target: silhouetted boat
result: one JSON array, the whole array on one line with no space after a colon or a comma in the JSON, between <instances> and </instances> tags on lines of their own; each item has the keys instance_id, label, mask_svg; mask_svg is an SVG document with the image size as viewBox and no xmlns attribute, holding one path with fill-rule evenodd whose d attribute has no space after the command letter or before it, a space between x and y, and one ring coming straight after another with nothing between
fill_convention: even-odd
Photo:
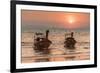
<instances>
[{"instance_id":1,"label":"silhouetted boat","mask_svg":"<svg viewBox=\"0 0 100 73\"><path fill-rule=\"evenodd\" d=\"M66 37L65 35L65 38L64 47L68 49L75 49L76 40L74 39L73 34L75 33L71 32L71 36L70 37Z\"/></svg>"},{"instance_id":2,"label":"silhouetted boat","mask_svg":"<svg viewBox=\"0 0 100 73\"><path fill-rule=\"evenodd\" d=\"M48 54L49 53L49 49L48 49L52 42L48 39L49 30L46 30L46 36L44 37L37 37L35 40L34 44L35 48L34 46L35 51L42 52L45 54ZM39 35L39 34L38 33L38 35ZM41 34L40 33L40 35L41 35Z\"/></svg>"}]
</instances>

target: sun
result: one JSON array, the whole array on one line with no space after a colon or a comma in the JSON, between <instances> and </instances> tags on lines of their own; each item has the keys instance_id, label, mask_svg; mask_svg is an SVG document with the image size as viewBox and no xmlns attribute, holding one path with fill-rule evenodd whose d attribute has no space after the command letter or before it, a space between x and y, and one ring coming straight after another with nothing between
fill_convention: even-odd
<instances>
[{"instance_id":1,"label":"sun","mask_svg":"<svg viewBox=\"0 0 100 73\"><path fill-rule=\"evenodd\" d=\"M74 24L75 22L75 17L71 16L68 17L68 21L70 24Z\"/></svg>"},{"instance_id":2,"label":"sun","mask_svg":"<svg viewBox=\"0 0 100 73\"><path fill-rule=\"evenodd\" d=\"M73 22L74 24L74 20L73 19L69 19L69 21L68 22L72 24Z\"/></svg>"},{"instance_id":3,"label":"sun","mask_svg":"<svg viewBox=\"0 0 100 73\"><path fill-rule=\"evenodd\" d=\"M77 19L75 15L70 15L66 16L66 18L65 23L67 24L64 24L65 27L69 29L73 29L77 28Z\"/></svg>"}]
</instances>

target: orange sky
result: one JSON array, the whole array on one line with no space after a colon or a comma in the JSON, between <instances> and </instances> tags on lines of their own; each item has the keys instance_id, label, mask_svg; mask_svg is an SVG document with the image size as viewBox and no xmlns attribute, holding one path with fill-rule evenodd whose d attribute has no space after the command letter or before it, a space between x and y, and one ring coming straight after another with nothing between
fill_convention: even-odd
<instances>
[{"instance_id":1,"label":"orange sky","mask_svg":"<svg viewBox=\"0 0 100 73\"><path fill-rule=\"evenodd\" d=\"M90 22L90 14L88 13L84 13L80 12L82 13L68 12L57 12L45 11L41 11L27 10L22 10L22 14L21 12L22 16L22 26L27 26L24 28L31 27L29 26L34 27L42 27L46 28L46 26L55 27L59 28L62 27L60 28L73 29L78 29L85 28L89 28Z\"/></svg>"}]
</instances>

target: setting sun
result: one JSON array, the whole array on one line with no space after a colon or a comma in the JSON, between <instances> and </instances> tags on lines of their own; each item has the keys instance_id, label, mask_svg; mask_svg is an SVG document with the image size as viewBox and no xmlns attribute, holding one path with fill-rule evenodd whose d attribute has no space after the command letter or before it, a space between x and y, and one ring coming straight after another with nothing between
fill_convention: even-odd
<instances>
[{"instance_id":1,"label":"setting sun","mask_svg":"<svg viewBox=\"0 0 100 73\"><path fill-rule=\"evenodd\" d=\"M75 18L73 16L69 16L68 18L68 22L71 24L75 23Z\"/></svg>"}]
</instances>

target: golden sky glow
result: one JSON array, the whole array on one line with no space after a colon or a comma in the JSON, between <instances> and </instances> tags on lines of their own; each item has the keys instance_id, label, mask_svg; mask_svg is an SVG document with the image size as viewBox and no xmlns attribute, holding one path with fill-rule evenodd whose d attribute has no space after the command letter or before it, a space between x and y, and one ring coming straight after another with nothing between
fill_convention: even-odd
<instances>
[{"instance_id":1,"label":"golden sky glow","mask_svg":"<svg viewBox=\"0 0 100 73\"><path fill-rule=\"evenodd\" d=\"M90 23L90 15L87 13L67 13L65 16L65 20L66 18L65 23L67 23L63 25L67 28L73 29L76 28L74 29L78 28L89 27Z\"/></svg>"},{"instance_id":2,"label":"golden sky glow","mask_svg":"<svg viewBox=\"0 0 100 73\"><path fill-rule=\"evenodd\" d=\"M57 11L59 12L45 11L41 11L27 10L22 10L22 14L21 12L22 16L22 26L30 27L31 24L31 27L42 27L46 28L46 26L53 27L59 27L69 29L75 29L88 28L90 24L90 14L89 13L85 13L79 12L81 13L77 12L61 12Z\"/></svg>"}]
</instances>

